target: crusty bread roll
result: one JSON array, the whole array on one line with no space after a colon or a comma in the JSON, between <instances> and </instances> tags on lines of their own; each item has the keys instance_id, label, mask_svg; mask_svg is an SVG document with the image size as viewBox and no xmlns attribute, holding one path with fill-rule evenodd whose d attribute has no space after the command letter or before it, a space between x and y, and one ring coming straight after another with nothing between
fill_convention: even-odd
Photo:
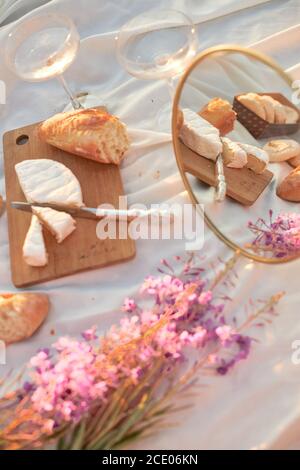
<instances>
[{"instance_id":1,"label":"crusty bread roll","mask_svg":"<svg viewBox=\"0 0 300 470\"><path fill-rule=\"evenodd\" d=\"M299 165L300 167L300 154L288 160L288 162L292 167L297 168Z\"/></svg>"},{"instance_id":2,"label":"crusty bread roll","mask_svg":"<svg viewBox=\"0 0 300 470\"><path fill-rule=\"evenodd\" d=\"M106 163L120 164L123 157L129 146L129 139L125 125L116 117L103 110L97 109L86 109L57 114L42 124L39 129L39 135L42 140L56 147L79 156L99 162Z\"/></svg>"},{"instance_id":3,"label":"crusty bread roll","mask_svg":"<svg viewBox=\"0 0 300 470\"><path fill-rule=\"evenodd\" d=\"M271 140L262 148L267 152L269 156L269 162L282 162L290 159L300 154L300 144L292 139L279 139L275 140Z\"/></svg>"},{"instance_id":4,"label":"crusty bread roll","mask_svg":"<svg viewBox=\"0 0 300 470\"><path fill-rule=\"evenodd\" d=\"M300 166L295 169L281 182L277 188L277 195L282 199L293 202L300 202Z\"/></svg>"},{"instance_id":5,"label":"crusty bread roll","mask_svg":"<svg viewBox=\"0 0 300 470\"><path fill-rule=\"evenodd\" d=\"M17 342L30 337L40 326L48 315L49 309L49 301L48 296L44 294L25 293L23 294L0 294L0 340L4 341L7 344Z\"/></svg>"},{"instance_id":6,"label":"crusty bread roll","mask_svg":"<svg viewBox=\"0 0 300 470\"><path fill-rule=\"evenodd\" d=\"M233 130L236 118L236 114L229 102L220 98L213 98L199 113L200 116L209 122L214 126L220 131L220 135L223 136L227 134Z\"/></svg>"}]
</instances>

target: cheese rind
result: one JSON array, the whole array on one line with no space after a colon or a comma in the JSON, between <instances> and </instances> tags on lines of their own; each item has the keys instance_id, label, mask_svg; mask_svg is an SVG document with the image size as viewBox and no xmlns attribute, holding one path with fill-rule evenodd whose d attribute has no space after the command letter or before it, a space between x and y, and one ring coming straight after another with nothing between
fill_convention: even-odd
<instances>
[{"instance_id":1,"label":"cheese rind","mask_svg":"<svg viewBox=\"0 0 300 470\"><path fill-rule=\"evenodd\" d=\"M269 157L266 151L262 149L255 146L238 142L238 143L247 154L247 167L256 173L259 174L263 173L266 168L268 163L269 163Z\"/></svg>"},{"instance_id":2,"label":"cheese rind","mask_svg":"<svg viewBox=\"0 0 300 470\"><path fill-rule=\"evenodd\" d=\"M48 159L34 159L30 160L25 160L17 164L15 168L21 187L28 202L33 203L43 203L64 205L68 207L83 207L83 203L81 187L79 182L73 173L64 165L56 161Z\"/></svg>"},{"instance_id":3,"label":"cheese rind","mask_svg":"<svg viewBox=\"0 0 300 470\"><path fill-rule=\"evenodd\" d=\"M48 261L48 255L46 249L44 240L42 227L37 217L33 214L31 221L31 223L24 242L23 249L23 257L26 263L30 266L37 267L41 267L47 265Z\"/></svg>"},{"instance_id":4,"label":"cheese rind","mask_svg":"<svg viewBox=\"0 0 300 470\"><path fill-rule=\"evenodd\" d=\"M62 243L76 228L76 224L75 220L71 216L71 215L65 212L57 211L51 208L48 208L33 206L32 209L33 214L35 214L43 225L54 235L58 243Z\"/></svg>"},{"instance_id":5,"label":"cheese rind","mask_svg":"<svg viewBox=\"0 0 300 470\"><path fill-rule=\"evenodd\" d=\"M227 138L223 137L222 139L223 147L223 151L222 153L225 166L232 168L243 168L247 163L247 154L245 150L238 144L234 142Z\"/></svg>"},{"instance_id":6,"label":"cheese rind","mask_svg":"<svg viewBox=\"0 0 300 470\"><path fill-rule=\"evenodd\" d=\"M220 139L220 134L218 129L217 129L207 121L201 117L195 112L187 108L182 110L184 119L182 127L180 129L180 138L185 145L200 155L208 159L215 161L222 150L222 143Z\"/></svg>"}]
</instances>

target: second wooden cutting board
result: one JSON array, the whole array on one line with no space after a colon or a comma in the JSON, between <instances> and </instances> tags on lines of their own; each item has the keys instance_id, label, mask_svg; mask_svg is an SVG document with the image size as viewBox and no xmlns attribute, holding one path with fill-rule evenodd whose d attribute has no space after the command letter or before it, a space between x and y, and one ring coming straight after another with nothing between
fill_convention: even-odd
<instances>
[{"instance_id":1,"label":"second wooden cutting board","mask_svg":"<svg viewBox=\"0 0 300 470\"><path fill-rule=\"evenodd\" d=\"M77 218L77 230L59 246L54 239L45 229L44 232L47 250L49 254L49 262L47 266L40 268L30 267L24 261L22 255L22 248L25 237L30 224L31 215L11 208L9 204L13 201L25 201L25 197L19 185L15 169L17 163L27 159L46 158L61 162L73 172L80 182L85 204L90 207L96 207L101 204L108 203L118 207L119 196L124 195L119 167L112 165L101 164L72 155L55 148L41 141L38 136L38 129L39 123L8 132L4 136L4 155L7 207L12 279L15 286L20 288L55 279L82 271L105 266L133 258L135 254L135 243L131 239L121 240L98 240L96 233L97 221Z\"/></svg>"},{"instance_id":2,"label":"second wooden cutting board","mask_svg":"<svg viewBox=\"0 0 300 470\"><path fill-rule=\"evenodd\" d=\"M224 171L227 187L226 195L245 206L250 206L256 202L256 201L269 184L274 176L272 172L266 169L262 174L257 174L247 168L236 169L224 167ZM181 156L186 173L187 172L193 175L203 182L210 186L216 187L215 162L201 156L191 150L180 141L179 141Z\"/></svg>"}]
</instances>

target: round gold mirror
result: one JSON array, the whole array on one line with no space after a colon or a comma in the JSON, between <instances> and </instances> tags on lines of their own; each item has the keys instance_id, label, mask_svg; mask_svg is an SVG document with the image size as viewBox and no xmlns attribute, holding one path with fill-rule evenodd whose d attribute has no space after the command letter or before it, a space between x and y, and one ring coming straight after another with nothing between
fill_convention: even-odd
<instances>
[{"instance_id":1,"label":"round gold mirror","mask_svg":"<svg viewBox=\"0 0 300 470\"><path fill-rule=\"evenodd\" d=\"M173 143L178 166L186 188L193 202L202 213L209 228L231 248L254 260L269 263L280 263L292 260L300 256L300 114L295 104L295 91L292 86L292 79L273 60L251 49L228 45L211 48L199 54L179 81L174 100L172 121Z\"/></svg>"}]
</instances>

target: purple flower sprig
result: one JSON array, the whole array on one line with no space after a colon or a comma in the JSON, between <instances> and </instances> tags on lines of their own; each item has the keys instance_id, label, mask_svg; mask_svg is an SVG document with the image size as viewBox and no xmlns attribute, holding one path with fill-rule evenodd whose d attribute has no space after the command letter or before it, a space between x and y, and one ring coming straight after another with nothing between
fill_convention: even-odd
<instances>
[{"instance_id":1,"label":"purple flower sprig","mask_svg":"<svg viewBox=\"0 0 300 470\"><path fill-rule=\"evenodd\" d=\"M236 254L215 277L213 281L203 274L202 260L199 267L195 257L191 256L186 260L176 256L176 261L183 267L178 274L167 260L162 260L158 276L148 276L140 287L140 301L127 297L122 307L123 315L118 324L111 327L103 337L99 336L95 326L82 333L82 339L61 337L48 349L39 350L29 363L29 376L21 390L16 391L15 399L3 422L0 415L0 448L9 449L39 448L52 439L60 437L60 448L103 449L119 448L131 435L140 436L170 410L169 400L183 396L185 389L199 379L199 373L203 367L213 368L219 375L224 375L240 361L248 357L253 340L243 331L274 306L280 298L273 298L239 325L229 320L224 312L225 303L230 303L230 296L220 297L215 287L226 281L237 260ZM4 397L0 402L9 402ZM190 356L194 358L191 366Z\"/></svg>"},{"instance_id":2,"label":"purple flower sprig","mask_svg":"<svg viewBox=\"0 0 300 470\"><path fill-rule=\"evenodd\" d=\"M260 218L254 223L250 221L247 226L255 236L253 241L250 246L255 251L265 255L267 254L277 258L281 258L289 256L294 256L300 253L300 214L294 213L285 213L278 215L274 220L272 209L269 212L269 221Z\"/></svg>"}]
</instances>

